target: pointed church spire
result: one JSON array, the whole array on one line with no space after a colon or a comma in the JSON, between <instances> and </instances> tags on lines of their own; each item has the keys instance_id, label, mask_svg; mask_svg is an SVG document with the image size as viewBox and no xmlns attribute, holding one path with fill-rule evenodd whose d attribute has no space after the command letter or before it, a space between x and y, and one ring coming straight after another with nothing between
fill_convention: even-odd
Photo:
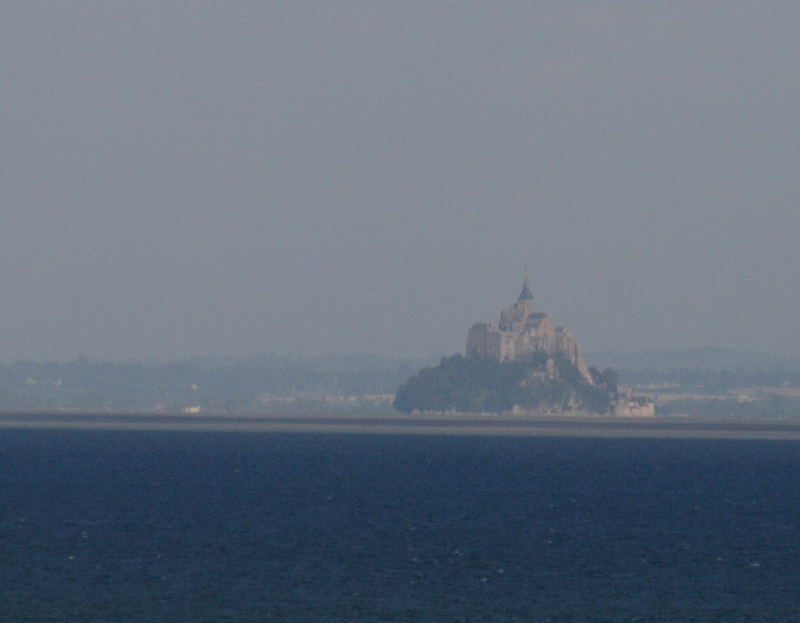
<instances>
[{"instance_id":1,"label":"pointed church spire","mask_svg":"<svg viewBox=\"0 0 800 623\"><path fill-rule=\"evenodd\" d=\"M524 274L524 281L522 290L519 296L519 300L532 300L533 298L529 285L529 277L527 267Z\"/></svg>"}]
</instances>

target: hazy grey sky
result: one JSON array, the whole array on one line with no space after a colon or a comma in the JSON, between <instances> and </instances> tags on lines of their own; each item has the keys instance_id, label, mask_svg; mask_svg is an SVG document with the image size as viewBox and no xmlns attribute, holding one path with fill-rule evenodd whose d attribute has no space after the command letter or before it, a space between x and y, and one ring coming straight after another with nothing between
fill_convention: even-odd
<instances>
[{"instance_id":1,"label":"hazy grey sky","mask_svg":"<svg viewBox=\"0 0 800 623\"><path fill-rule=\"evenodd\" d=\"M800 342L800 2L780 2L469 2L431 1L211 2L42 2L19 0L0 5L0 207L0 360L193 356L209 354L364 352L409 355L462 351L468 325L491 318L516 298L526 262L539 307L578 336L588 351L714 345L799 354Z\"/></svg>"}]
</instances>

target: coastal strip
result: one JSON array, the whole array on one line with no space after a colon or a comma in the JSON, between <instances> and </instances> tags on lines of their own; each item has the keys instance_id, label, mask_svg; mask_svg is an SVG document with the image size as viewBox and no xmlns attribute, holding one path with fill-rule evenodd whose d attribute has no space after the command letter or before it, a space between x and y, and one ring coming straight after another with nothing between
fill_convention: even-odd
<instances>
[{"instance_id":1,"label":"coastal strip","mask_svg":"<svg viewBox=\"0 0 800 623\"><path fill-rule=\"evenodd\" d=\"M800 422L786 420L702 419L683 418L629 419L592 417L552 416L510 418L501 416L453 415L431 417L377 416L350 417L308 416L271 417L267 416L111 414L19 413L0 413L0 429L118 430L123 431L180 431L242 433L286 433L503 436L617 438L734 439L800 440Z\"/></svg>"}]
</instances>

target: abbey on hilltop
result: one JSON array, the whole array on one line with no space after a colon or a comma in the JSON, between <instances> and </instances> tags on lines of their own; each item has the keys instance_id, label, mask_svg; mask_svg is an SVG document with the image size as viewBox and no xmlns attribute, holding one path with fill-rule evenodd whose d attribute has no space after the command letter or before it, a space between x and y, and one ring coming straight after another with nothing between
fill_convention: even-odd
<instances>
[{"instance_id":1,"label":"abbey on hilltop","mask_svg":"<svg viewBox=\"0 0 800 623\"><path fill-rule=\"evenodd\" d=\"M592 376L582 355L577 339L565 328L555 326L546 314L537 312L526 273L521 293L515 304L501 311L499 324L483 322L474 324L469 330L467 339L466 354L467 358L488 358L503 362L518 361L522 362L530 360L532 355L538 352L550 355L560 354L566 357L577 369L582 377L589 383L593 383Z\"/></svg>"},{"instance_id":2,"label":"abbey on hilltop","mask_svg":"<svg viewBox=\"0 0 800 623\"><path fill-rule=\"evenodd\" d=\"M587 366L576 338L562 327L556 327L546 314L537 311L526 274L522 290L515 304L501 311L499 323L479 322L470 328L467 340L466 358L459 354L443 358L437 366L423 368L399 387L393 404L397 410L406 412L501 413L542 415L547 414L590 414L632 417L649 417L655 414L653 403L647 399L633 396L629 388L619 385L617 372L610 369L601 372Z\"/></svg>"}]
</instances>

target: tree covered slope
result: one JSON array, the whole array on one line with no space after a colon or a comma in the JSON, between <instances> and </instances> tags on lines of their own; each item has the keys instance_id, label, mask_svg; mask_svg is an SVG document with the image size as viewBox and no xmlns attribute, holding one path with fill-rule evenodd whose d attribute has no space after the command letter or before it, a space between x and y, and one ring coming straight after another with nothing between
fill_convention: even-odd
<instances>
[{"instance_id":1,"label":"tree covered slope","mask_svg":"<svg viewBox=\"0 0 800 623\"><path fill-rule=\"evenodd\" d=\"M401 412L424 411L442 411L503 413L511 411L515 407L528 411L559 413L576 411L600 413L608 412L616 395L616 377L612 370L600 373L592 369L594 384L587 382L565 357L557 355L553 356L538 353L527 362L501 362L489 359L468 358L458 355L442 359L439 365L421 370L398 389L393 407Z\"/></svg>"}]
</instances>

